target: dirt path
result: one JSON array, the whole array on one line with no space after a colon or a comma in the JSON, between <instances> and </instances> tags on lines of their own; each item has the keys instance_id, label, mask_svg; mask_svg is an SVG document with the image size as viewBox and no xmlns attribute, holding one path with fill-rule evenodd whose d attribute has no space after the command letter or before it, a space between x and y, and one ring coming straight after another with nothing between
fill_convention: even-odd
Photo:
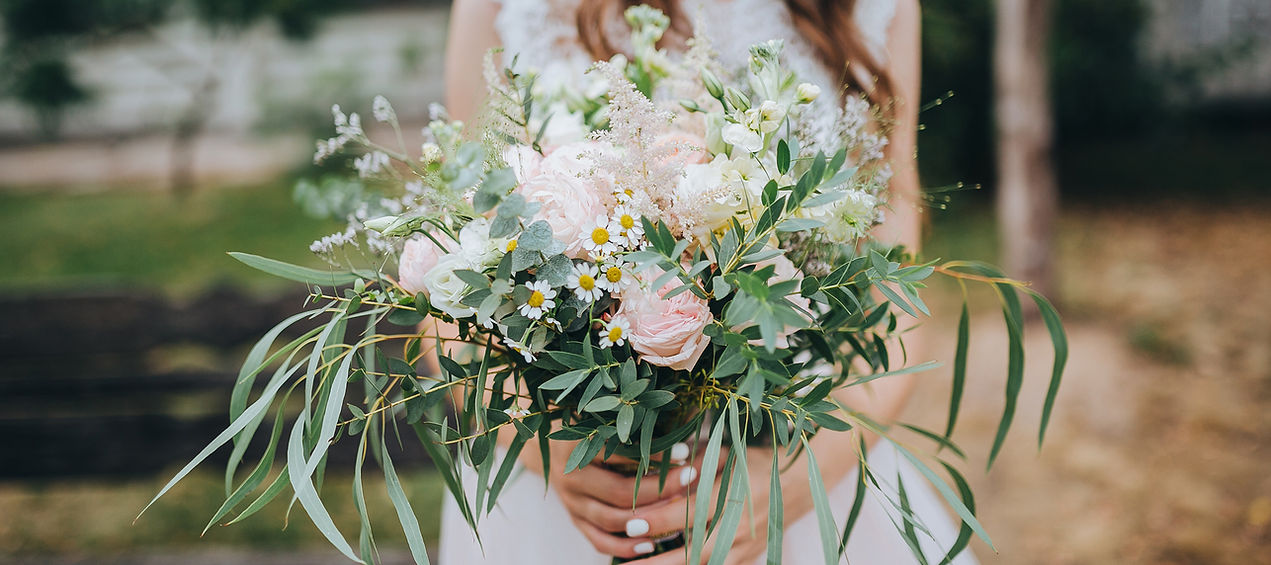
<instances>
[{"instance_id":1,"label":"dirt path","mask_svg":"<svg viewBox=\"0 0 1271 565\"><path fill-rule=\"evenodd\" d=\"M973 327L969 384L957 438L969 451L968 477L980 498L981 516L999 548L997 556L982 542L972 546L984 563L1134 563L1225 564L1271 563L1271 349L1271 268L1271 225L1266 208L1197 211L1173 208L1155 210L1084 211L1067 215L1061 270L1072 356L1044 450L1038 455L1035 438L1051 357L1044 327L1035 324L1026 333L1028 368L1019 412L1006 448L990 475L981 472L1001 410L1006 342L999 315L989 309L978 314ZM948 374L934 374L910 407L909 418L943 430ZM951 359L954 343L950 338L935 344L934 357ZM953 337L952 327L932 333Z\"/></svg>"}]
</instances>

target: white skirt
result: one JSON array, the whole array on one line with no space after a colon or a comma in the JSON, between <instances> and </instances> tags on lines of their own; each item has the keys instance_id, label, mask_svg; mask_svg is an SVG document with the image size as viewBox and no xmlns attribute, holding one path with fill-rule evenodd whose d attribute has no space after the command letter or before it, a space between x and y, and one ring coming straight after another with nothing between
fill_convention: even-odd
<instances>
[{"instance_id":1,"label":"white skirt","mask_svg":"<svg viewBox=\"0 0 1271 565\"><path fill-rule=\"evenodd\" d=\"M439 560L441 565L555 565L561 563L584 565L609 565L611 558L597 552L572 523L566 510L551 487L545 490L542 478L518 466L507 483L494 510L481 518L477 526L484 546L479 546L455 502L447 495L443 506ZM916 531L920 546L928 562L938 564L957 537L958 525L948 514L938 493L890 443L882 442L870 451L869 464L874 475L894 499L897 473L903 477L911 510L932 536ZM895 526L903 525L898 510L879 493L870 489L867 495L840 563L859 565L918 563ZM817 520L814 513L810 512L785 528L782 564L789 565L819 565L824 563ZM835 520L841 527L850 511L855 494L856 470L828 493ZM968 548L953 561L953 565L976 565L977 561ZM465 469L464 485L473 485L477 474L471 469Z\"/></svg>"}]
</instances>

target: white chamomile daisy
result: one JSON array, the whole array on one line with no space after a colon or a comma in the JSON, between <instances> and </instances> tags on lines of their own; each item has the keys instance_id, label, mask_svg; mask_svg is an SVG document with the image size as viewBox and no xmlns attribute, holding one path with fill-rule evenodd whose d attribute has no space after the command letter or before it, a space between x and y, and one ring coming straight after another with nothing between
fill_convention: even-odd
<instances>
[{"instance_id":1,"label":"white chamomile daisy","mask_svg":"<svg viewBox=\"0 0 1271 565\"><path fill-rule=\"evenodd\" d=\"M594 257L603 257L611 255L618 250L620 239L617 233L612 230L612 222L603 215L599 215L580 233L580 239L583 247Z\"/></svg>"},{"instance_id":2,"label":"white chamomile daisy","mask_svg":"<svg viewBox=\"0 0 1271 565\"><path fill-rule=\"evenodd\" d=\"M608 348L615 345L620 346L626 342L630 332L630 323L624 316L614 316L609 322L605 323L600 332L599 346L603 348Z\"/></svg>"},{"instance_id":3,"label":"white chamomile daisy","mask_svg":"<svg viewBox=\"0 0 1271 565\"><path fill-rule=\"evenodd\" d=\"M597 266L590 263L584 263L573 266L573 271L567 280L567 285L579 299L588 302L594 302L602 297L603 291L598 285L597 279L599 275Z\"/></svg>"},{"instance_id":4,"label":"white chamomile daisy","mask_svg":"<svg viewBox=\"0 0 1271 565\"><path fill-rule=\"evenodd\" d=\"M555 307L555 303L552 299L556 297L557 292L547 281L535 281L525 285L531 292L525 303L520 306L519 310L522 315L528 318L535 319L539 319L548 311Z\"/></svg>"},{"instance_id":5,"label":"white chamomile daisy","mask_svg":"<svg viewBox=\"0 0 1271 565\"><path fill-rule=\"evenodd\" d=\"M623 189L615 190L613 195L616 201L623 204L631 202L634 198L634 191L628 187Z\"/></svg>"},{"instance_id":6,"label":"white chamomile daisy","mask_svg":"<svg viewBox=\"0 0 1271 565\"><path fill-rule=\"evenodd\" d=\"M600 270L600 275L596 280L596 284L602 289L611 293L615 293L619 292L634 281L634 277L619 263L603 266Z\"/></svg>"},{"instance_id":7,"label":"white chamomile daisy","mask_svg":"<svg viewBox=\"0 0 1271 565\"><path fill-rule=\"evenodd\" d=\"M527 346L509 337L504 337L503 340L504 344L522 355L526 363L531 363L535 361L536 357Z\"/></svg>"},{"instance_id":8,"label":"white chamomile daisy","mask_svg":"<svg viewBox=\"0 0 1271 565\"><path fill-rule=\"evenodd\" d=\"M637 247L639 242L644 235L644 228L640 216L632 211L626 206L620 206L614 211L613 219L609 229L619 235L625 243L625 245L629 250Z\"/></svg>"},{"instance_id":9,"label":"white chamomile daisy","mask_svg":"<svg viewBox=\"0 0 1271 565\"><path fill-rule=\"evenodd\" d=\"M519 419L530 415L532 413L528 409L516 406L506 408L503 412L513 419Z\"/></svg>"}]
</instances>

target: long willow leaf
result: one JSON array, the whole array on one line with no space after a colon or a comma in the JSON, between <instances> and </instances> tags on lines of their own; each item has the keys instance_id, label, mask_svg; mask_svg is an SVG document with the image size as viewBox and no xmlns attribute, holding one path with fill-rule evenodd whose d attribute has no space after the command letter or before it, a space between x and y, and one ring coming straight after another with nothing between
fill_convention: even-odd
<instances>
[{"instance_id":1,"label":"long willow leaf","mask_svg":"<svg viewBox=\"0 0 1271 565\"><path fill-rule=\"evenodd\" d=\"M913 555L921 565L928 565L915 529L915 518L913 514L902 474L898 471L896 477L903 526L898 527L902 537L910 548Z\"/></svg>"},{"instance_id":2,"label":"long willow leaf","mask_svg":"<svg viewBox=\"0 0 1271 565\"><path fill-rule=\"evenodd\" d=\"M975 502L971 489L963 477L953 466L941 461L941 463L953 478L965 504L973 515L976 511ZM968 524L962 523L956 540L940 563L940 565L949 565L955 557L965 549L973 533Z\"/></svg>"},{"instance_id":3,"label":"long willow leaf","mask_svg":"<svg viewBox=\"0 0 1271 565\"><path fill-rule=\"evenodd\" d=\"M360 525L359 542L359 550L364 561L373 562L377 550L369 517L366 507L363 478L367 441L372 427L369 420L361 435L355 461L354 474L352 485L352 491L355 508L358 515Z\"/></svg>"},{"instance_id":4,"label":"long willow leaf","mask_svg":"<svg viewBox=\"0 0 1271 565\"><path fill-rule=\"evenodd\" d=\"M965 384L969 341L969 307L965 296L964 296L957 334L957 342L953 370L953 378L948 419L945 434L945 438L951 438L956 424Z\"/></svg>"},{"instance_id":5,"label":"long willow leaf","mask_svg":"<svg viewBox=\"0 0 1271 565\"><path fill-rule=\"evenodd\" d=\"M838 563L838 532L827 496L826 486L823 481L816 458L805 437L800 437L801 441L808 459L808 470L815 511L826 565L834 565Z\"/></svg>"},{"instance_id":6,"label":"long willow leaf","mask_svg":"<svg viewBox=\"0 0 1271 565\"><path fill-rule=\"evenodd\" d=\"M352 283L358 279L358 275L348 272L326 271L299 266L251 254L239 252L229 252L228 254L235 259L251 267L272 275L286 279L309 284L336 286Z\"/></svg>"},{"instance_id":7,"label":"long willow leaf","mask_svg":"<svg viewBox=\"0 0 1271 565\"><path fill-rule=\"evenodd\" d=\"M725 422L726 412L721 412L711 432L701 465L701 477L698 482L696 491L697 495L691 534L690 563L700 563L705 535L706 520L710 510L710 504L711 494L714 489L714 481L720 453Z\"/></svg>"},{"instance_id":8,"label":"long willow leaf","mask_svg":"<svg viewBox=\"0 0 1271 565\"><path fill-rule=\"evenodd\" d=\"M856 486L853 503L843 529L839 544L838 552L841 556L845 550L855 524L863 507L866 491L866 483L868 471L866 463L867 451L863 436L860 440L860 447L858 453L858 464Z\"/></svg>"},{"instance_id":9,"label":"long willow leaf","mask_svg":"<svg viewBox=\"0 0 1271 565\"><path fill-rule=\"evenodd\" d=\"M769 510L767 539L767 565L780 565L783 551L784 510L779 467L779 449L774 435L772 455L772 463L770 474L769 501L768 499Z\"/></svg>"},{"instance_id":10,"label":"long willow leaf","mask_svg":"<svg viewBox=\"0 0 1271 565\"><path fill-rule=\"evenodd\" d=\"M349 559L359 563L365 563L356 554L336 526L318 496L308 473L299 473L291 472L289 476L292 487L298 500L314 524L328 541ZM289 469L306 469L306 463L304 456L304 420L298 419L292 427L287 450Z\"/></svg>"},{"instance_id":11,"label":"long willow leaf","mask_svg":"<svg viewBox=\"0 0 1271 565\"><path fill-rule=\"evenodd\" d=\"M283 377L269 383L259 398L244 410L243 414L214 439L167 483L160 490L140 512L134 522L161 497L205 459L222 446L230 442L235 435L271 405L274 397L287 379Z\"/></svg>"},{"instance_id":12,"label":"long willow leaf","mask_svg":"<svg viewBox=\"0 0 1271 565\"><path fill-rule=\"evenodd\" d=\"M986 467L990 470L1004 443L1007 434L1011 426L1023 380L1024 357L1022 315L1020 311L1018 299L1013 288L1009 286L1005 289L999 289L1003 305L1003 313L1008 332L1008 361L1007 382L1005 394L1005 404Z\"/></svg>"},{"instance_id":13,"label":"long willow leaf","mask_svg":"<svg viewBox=\"0 0 1271 565\"><path fill-rule=\"evenodd\" d=\"M429 565L429 558L418 520L405 494L387 449L383 453L383 467L388 493L401 523L412 555L417 565Z\"/></svg>"},{"instance_id":14,"label":"long willow leaf","mask_svg":"<svg viewBox=\"0 0 1271 565\"><path fill-rule=\"evenodd\" d=\"M240 370L240 379L235 385L231 399L231 421L237 418L242 412L250 393L251 385L260 370L271 364L284 354L289 356L279 367L272 378L277 378L281 372L293 372L297 367L291 367L292 361L301 349L300 346L319 331L315 328L294 340L266 359L257 363L257 368L244 377ZM233 438L234 445L226 466L225 476L227 496L229 496L235 473L251 442L244 440L253 437L265 414L262 412ZM236 408L236 399L241 393L241 397L238 401L242 404Z\"/></svg>"},{"instance_id":15,"label":"long willow leaf","mask_svg":"<svg viewBox=\"0 0 1271 565\"><path fill-rule=\"evenodd\" d=\"M932 484L963 521L987 544L995 551L997 550L987 533L977 519L974 514L938 475L919 459L906 449L898 444L892 443L898 452L912 463L917 470Z\"/></svg>"},{"instance_id":16,"label":"long willow leaf","mask_svg":"<svg viewBox=\"0 0 1271 565\"><path fill-rule=\"evenodd\" d=\"M1039 448L1043 442L1068 356L1069 348L1066 334L1059 315L1050 302L1041 295L1035 292L1029 292L1038 307L1049 332L1054 349L1054 360L1051 377L1042 413L1038 439Z\"/></svg>"},{"instance_id":17,"label":"long willow leaf","mask_svg":"<svg viewBox=\"0 0 1271 565\"><path fill-rule=\"evenodd\" d=\"M286 398L285 396L278 409L268 445L257 466L238 488L233 491L209 521L200 535L205 535L217 521L226 515L252 492L263 482L274 462L277 447L283 429Z\"/></svg>"}]
</instances>

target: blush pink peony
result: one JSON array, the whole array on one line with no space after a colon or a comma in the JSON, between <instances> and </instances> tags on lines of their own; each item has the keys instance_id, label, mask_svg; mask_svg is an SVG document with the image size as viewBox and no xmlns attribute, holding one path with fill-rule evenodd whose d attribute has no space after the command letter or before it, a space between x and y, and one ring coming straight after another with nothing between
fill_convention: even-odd
<instances>
[{"instance_id":1,"label":"blush pink peony","mask_svg":"<svg viewBox=\"0 0 1271 565\"><path fill-rule=\"evenodd\" d=\"M399 263L399 285L412 294L427 292L423 281L425 277L438 263L441 257L447 253L441 249L431 239L421 235L406 241Z\"/></svg>"},{"instance_id":2,"label":"blush pink peony","mask_svg":"<svg viewBox=\"0 0 1271 565\"><path fill-rule=\"evenodd\" d=\"M541 207L534 218L544 220L551 226L554 238L567 246L565 255L575 258L585 258L587 254L580 237L588 219L607 215L612 197L612 180L593 173L588 156L589 151L599 150L596 143L575 143L558 148L540 162L538 174L524 181L517 190L527 201L540 203Z\"/></svg>"},{"instance_id":3,"label":"blush pink peony","mask_svg":"<svg viewBox=\"0 0 1271 565\"><path fill-rule=\"evenodd\" d=\"M706 302L689 292L683 292L665 300L662 296L679 284L679 280L674 280L655 292L633 286L623 292L619 313L631 323L630 344L645 362L678 370L692 370L710 342L710 338L702 334L704 328L714 320Z\"/></svg>"}]
</instances>

